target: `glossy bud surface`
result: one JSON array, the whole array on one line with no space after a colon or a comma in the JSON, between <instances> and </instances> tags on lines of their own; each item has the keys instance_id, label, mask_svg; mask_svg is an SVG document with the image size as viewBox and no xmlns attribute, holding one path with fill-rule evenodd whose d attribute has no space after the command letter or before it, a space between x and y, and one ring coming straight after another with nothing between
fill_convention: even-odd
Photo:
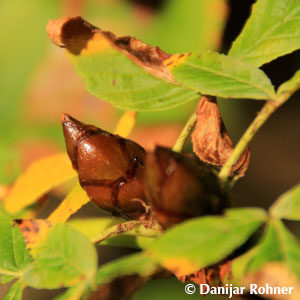
<instances>
[{"instance_id":1,"label":"glossy bud surface","mask_svg":"<svg viewBox=\"0 0 300 300\"><path fill-rule=\"evenodd\" d=\"M101 208L114 214L122 216L129 219L134 219L138 218L145 213L145 199L143 183L144 166L145 152L143 148L131 140L125 139L102 130L94 126L82 123L64 113L62 121L67 150L69 156L75 169L78 173L80 183L87 193L92 202Z\"/></svg>"},{"instance_id":2,"label":"glossy bud surface","mask_svg":"<svg viewBox=\"0 0 300 300\"><path fill-rule=\"evenodd\" d=\"M222 196L217 176L213 173L211 168L191 158L162 147L157 147L153 153L147 154L145 169L145 178L148 198L158 221L163 228L167 228L186 219L209 214L215 214L221 212L225 202L224 197Z\"/></svg>"}]
</instances>

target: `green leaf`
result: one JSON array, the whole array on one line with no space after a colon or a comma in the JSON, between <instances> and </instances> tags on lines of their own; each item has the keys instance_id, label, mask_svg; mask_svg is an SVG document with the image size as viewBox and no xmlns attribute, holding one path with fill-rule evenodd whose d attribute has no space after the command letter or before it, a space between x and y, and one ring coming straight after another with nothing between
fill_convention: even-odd
<instances>
[{"instance_id":1,"label":"green leaf","mask_svg":"<svg viewBox=\"0 0 300 300\"><path fill-rule=\"evenodd\" d=\"M300 279L300 244L298 240L287 230L283 223L279 220L272 220L269 224L258 251L252 260L248 263L248 271L253 272L258 270L268 263L273 262L284 262L293 273Z\"/></svg>"},{"instance_id":2,"label":"green leaf","mask_svg":"<svg viewBox=\"0 0 300 300\"><path fill-rule=\"evenodd\" d=\"M194 90L200 93L217 96L225 98L239 98L262 99L275 99L275 95L274 88L269 79L264 72L253 66L238 59L224 55L212 52L194 53L190 55L174 55L167 59L164 63L170 70L176 81L180 82L185 87Z\"/></svg>"},{"instance_id":3,"label":"green leaf","mask_svg":"<svg viewBox=\"0 0 300 300\"><path fill-rule=\"evenodd\" d=\"M235 285L239 285L243 283L243 280L248 271L249 262L255 257L258 251L260 246L259 245L255 247L254 247L242 255L232 260L231 271L232 278L227 277L229 278L227 279Z\"/></svg>"},{"instance_id":4,"label":"green leaf","mask_svg":"<svg viewBox=\"0 0 300 300\"><path fill-rule=\"evenodd\" d=\"M26 245L22 234L18 227L6 214L1 208L0 211L0 273L6 275L16 277L20 277L31 262L30 255L26 249ZM6 283L9 278L4 276Z\"/></svg>"},{"instance_id":5,"label":"green leaf","mask_svg":"<svg viewBox=\"0 0 300 300\"><path fill-rule=\"evenodd\" d=\"M258 0L254 6L253 5L252 13L240 35L233 44L229 54L230 55L240 58L256 66L260 66L286 54L287 54L300 48L300 2L292 0Z\"/></svg>"},{"instance_id":6,"label":"green leaf","mask_svg":"<svg viewBox=\"0 0 300 300\"><path fill-rule=\"evenodd\" d=\"M0 283L3 284L9 283L11 281L15 278L15 276L3 274L0 274Z\"/></svg>"},{"instance_id":7,"label":"green leaf","mask_svg":"<svg viewBox=\"0 0 300 300\"><path fill-rule=\"evenodd\" d=\"M42 241L32 251L35 260L32 266L24 275L24 282L29 285L36 288L45 288L49 289L72 286L81 281L86 280L91 280L96 272L97 264L97 253L94 247L84 235L72 228L64 224L57 224L49 230L46 240Z\"/></svg>"},{"instance_id":8,"label":"green leaf","mask_svg":"<svg viewBox=\"0 0 300 300\"><path fill-rule=\"evenodd\" d=\"M300 184L297 185L290 190L285 193L278 198L275 203L271 206L270 211L271 215L276 218L280 218L292 220L300 220Z\"/></svg>"},{"instance_id":9,"label":"green leaf","mask_svg":"<svg viewBox=\"0 0 300 300\"><path fill-rule=\"evenodd\" d=\"M68 224L75 229L82 233L90 239L96 236L100 233L114 225L119 224L124 222L124 219L120 218L103 217L99 218L76 218L69 221ZM123 247L136 248L144 248L151 244L156 238L146 237L135 235L131 231L124 233L114 237L109 238L101 242L101 245L106 245Z\"/></svg>"},{"instance_id":10,"label":"green leaf","mask_svg":"<svg viewBox=\"0 0 300 300\"><path fill-rule=\"evenodd\" d=\"M287 94L290 96L297 91L300 87L300 70L298 70L290 79L279 86L278 91L279 96L282 95Z\"/></svg>"},{"instance_id":11,"label":"green leaf","mask_svg":"<svg viewBox=\"0 0 300 300\"><path fill-rule=\"evenodd\" d=\"M23 285L22 281L17 281L11 286L8 292L4 297L2 300L20 300L22 299Z\"/></svg>"},{"instance_id":12,"label":"green leaf","mask_svg":"<svg viewBox=\"0 0 300 300\"><path fill-rule=\"evenodd\" d=\"M232 209L228 210L225 216L209 216L190 220L173 227L150 245L147 253L166 268L174 272L179 275L184 275L192 273L207 266L218 262L230 254L236 249L248 240L249 237L262 225L266 218L266 214L263 210L256 208L242 208L240 209Z\"/></svg>"},{"instance_id":13,"label":"green leaf","mask_svg":"<svg viewBox=\"0 0 300 300\"><path fill-rule=\"evenodd\" d=\"M96 279L95 280L98 285L102 284L107 283L118 277L129 275L137 274L143 277L146 277L152 274L156 271L158 266L157 263L142 253L136 253L138 254L133 254L113 261L108 263L101 266L96 275Z\"/></svg>"},{"instance_id":14,"label":"green leaf","mask_svg":"<svg viewBox=\"0 0 300 300\"><path fill-rule=\"evenodd\" d=\"M83 283L78 284L73 287L70 288L65 292L58 296L53 299L56 300L80 300L87 287L87 283L85 282L81 282Z\"/></svg>"},{"instance_id":15,"label":"green leaf","mask_svg":"<svg viewBox=\"0 0 300 300\"><path fill-rule=\"evenodd\" d=\"M101 99L109 101L115 106L123 109L132 110L156 110L170 108L199 98L198 93L175 84L166 81L147 72L133 62L121 52L112 48L101 52L88 55L82 55L72 56L71 60L76 70L85 83L88 91L92 94Z\"/></svg>"}]
</instances>

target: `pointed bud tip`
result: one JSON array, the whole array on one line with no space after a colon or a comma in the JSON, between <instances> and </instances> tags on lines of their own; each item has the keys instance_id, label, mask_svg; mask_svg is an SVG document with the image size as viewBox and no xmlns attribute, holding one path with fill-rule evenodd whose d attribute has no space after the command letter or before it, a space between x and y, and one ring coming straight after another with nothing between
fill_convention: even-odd
<instances>
[{"instance_id":1,"label":"pointed bud tip","mask_svg":"<svg viewBox=\"0 0 300 300\"><path fill-rule=\"evenodd\" d=\"M70 115L66 113L62 113L61 120L63 123L66 122L70 121Z\"/></svg>"}]
</instances>

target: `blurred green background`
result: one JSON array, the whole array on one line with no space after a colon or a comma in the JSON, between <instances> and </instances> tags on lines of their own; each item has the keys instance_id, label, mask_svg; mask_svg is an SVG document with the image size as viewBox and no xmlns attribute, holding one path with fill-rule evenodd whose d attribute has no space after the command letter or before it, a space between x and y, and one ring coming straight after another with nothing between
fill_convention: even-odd
<instances>
[{"instance_id":1,"label":"blurred green background","mask_svg":"<svg viewBox=\"0 0 300 300\"><path fill-rule=\"evenodd\" d=\"M0 0L0 198L4 197L13 181L32 161L64 150L64 144L60 121L61 113L66 112L85 122L94 124L108 131L112 131L122 111L115 109L108 103L89 95L62 50L54 46L47 37L45 29L48 19L66 16L81 15L91 23L105 30L111 31L118 35L133 35L170 53L195 51L211 49L226 52L235 38L239 33L250 12L254 0L100 0ZM300 181L300 98L299 92L288 103L277 112L258 134L251 145L252 154L250 166L246 177L239 182L234 189L233 200L238 206L256 206L267 207L282 193ZM136 127L130 137L148 149L157 143L168 146L174 143L184 123L195 107L197 103L191 103L174 109L156 112L139 113ZM262 102L247 100L219 100L221 112L230 135L236 141L260 109ZM300 52L298 51L262 67L276 87L290 77L300 66ZM134 300L150 299L149 293L151 289L151 299L195 299L195 296L184 296L182 285L175 281L163 281L145 286L144 292L136 295ZM24 292L28 299L40 299L40 292L31 290ZM299 228L293 223L289 223L290 227L294 232L299 233ZM47 299L52 299L54 293L50 293Z\"/></svg>"}]
</instances>

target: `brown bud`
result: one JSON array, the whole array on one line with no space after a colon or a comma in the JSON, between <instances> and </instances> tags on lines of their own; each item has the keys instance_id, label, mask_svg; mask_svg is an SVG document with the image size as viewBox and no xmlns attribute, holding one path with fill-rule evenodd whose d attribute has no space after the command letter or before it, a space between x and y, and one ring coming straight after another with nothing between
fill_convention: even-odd
<instances>
[{"instance_id":1,"label":"brown bud","mask_svg":"<svg viewBox=\"0 0 300 300\"><path fill-rule=\"evenodd\" d=\"M218 106L215 97L207 96L203 96L200 101L197 108L197 120L195 129L192 135L193 146L193 150L202 161L219 167L222 167L228 159L233 151L234 146L228 134L220 114ZM233 167L231 175L235 174L243 177L249 165L250 155L250 150L247 148L242 155L237 163Z\"/></svg>"},{"instance_id":2,"label":"brown bud","mask_svg":"<svg viewBox=\"0 0 300 300\"><path fill-rule=\"evenodd\" d=\"M217 213L224 207L225 197L222 196L218 179L209 167L191 158L162 147L157 147L153 153L147 154L145 168L145 178L149 200L159 223L165 228L169 227L188 218Z\"/></svg>"},{"instance_id":3,"label":"brown bud","mask_svg":"<svg viewBox=\"0 0 300 300\"><path fill-rule=\"evenodd\" d=\"M74 168L78 173L80 183L87 193L90 199L97 205L103 209L130 219L136 219L145 213L145 207L144 203L145 199L143 184L144 163L145 153L144 149L133 141L125 139L102 130L94 126L81 123L68 115L64 114L62 120L64 133L68 154L72 162Z\"/></svg>"}]
</instances>

